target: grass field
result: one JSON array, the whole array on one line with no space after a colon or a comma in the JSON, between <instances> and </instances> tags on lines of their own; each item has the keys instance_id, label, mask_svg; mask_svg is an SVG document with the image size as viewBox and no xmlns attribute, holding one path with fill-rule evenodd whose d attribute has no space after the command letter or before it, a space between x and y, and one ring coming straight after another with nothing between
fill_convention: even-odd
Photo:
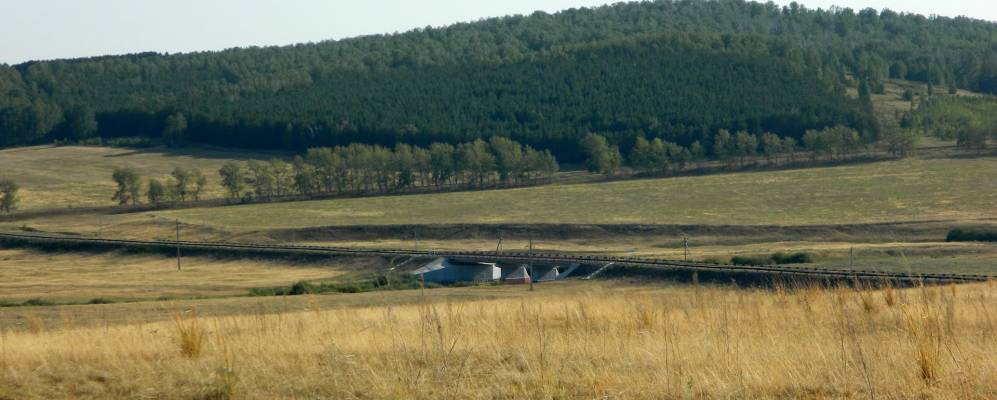
<instances>
[{"instance_id":1,"label":"grass field","mask_svg":"<svg viewBox=\"0 0 997 400\"><path fill-rule=\"evenodd\" d=\"M244 259L216 259L200 257L184 257L182 271L177 271L175 258L152 255L132 255L116 253L43 253L27 250L0 250L0 302L18 303L31 299L37 299L53 302L85 302L98 298L112 301L125 300L153 300L164 297L185 297L246 295L250 288L290 285L301 280L315 281L333 279L347 273L368 267L364 262L370 262L372 267L377 261L363 260L332 259L327 262L300 262Z\"/></svg>"},{"instance_id":2,"label":"grass field","mask_svg":"<svg viewBox=\"0 0 997 400\"><path fill-rule=\"evenodd\" d=\"M880 291L812 287L799 290L742 290L719 287L683 287L571 283L541 285L538 292L527 293L522 286L483 288L476 293L493 293L497 298L438 301L448 289L433 290L425 303L415 292L390 293L408 300L393 305L290 311L277 307L248 312L242 316L203 317L193 308L175 309L175 321L141 322L120 325L48 327L30 318L27 329L3 334L0 396L7 398L341 398L448 398L471 399L514 398L885 398L983 399L997 397L997 322L993 318L997 289L989 284Z\"/></svg>"},{"instance_id":3,"label":"grass field","mask_svg":"<svg viewBox=\"0 0 997 400\"><path fill-rule=\"evenodd\" d=\"M110 176L115 167L126 166L135 168L145 177L167 178L174 167L199 168L209 180L204 197L217 197L223 194L217 171L225 163L233 160L266 159L273 156L263 153L251 153L202 149L125 149L119 148L70 146L64 147L38 146L0 150L0 178L14 179L22 188L20 209L27 210L41 208L58 208L107 205L113 205L111 198L116 188Z\"/></svg>"},{"instance_id":4,"label":"grass field","mask_svg":"<svg viewBox=\"0 0 997 400\"><path fill-rule=\"evenodd\" d=\"M913 159L857 165L768 172L738 173L592 184L561 185L509 190L269 204L160 212L155 215L169 219L177 217L191 223L202 223L230 232L340 225L501 223L647 224L744 224L797 225L939 220L976 220L997 218L997 162L994 158L974 159Z\"/></svg>"}]
</instances>

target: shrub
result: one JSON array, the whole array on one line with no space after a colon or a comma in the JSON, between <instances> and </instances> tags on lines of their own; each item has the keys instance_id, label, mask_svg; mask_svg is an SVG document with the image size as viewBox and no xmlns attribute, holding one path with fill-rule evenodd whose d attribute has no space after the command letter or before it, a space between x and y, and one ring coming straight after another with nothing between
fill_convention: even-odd
<instances>
[{"instance_id":1,"label":"shrub","mask_svg":"<svg viewBox=\"0 0 997 400\"><path fill-rule=\"evenodd\" d=\"M36 298L32 299L30 299L23 302L22 305L25 306L50 306L54 305L54 303L50 301L42 299Z\"/></svg>"},{"instance_id":2,"label":"shrub","mask_svg":"<svg viewBox=\"0 0 997 400\"><path fill-rule=\"evenodd\" d=\"M802 252L792 253L787 253L780 252L767 256L735 256L731 258L731 264L736 265L753 265L751 266L794 264L813 263L813 256L809 253Z\"/></svg>"},{"instance_id":3,"label":"shrub","mask_svg":"<svg viewBox=\"0 0 997 400\"><path fill-rule=\"evenodd\" d=\"M293 296L309 294L317 293L316 287L312 284L307 282L302 281L294 284L286 294Z\"/></svg>"},{"instance_id":4,"label":"shrub","mask_svg":"<svg viewBox=\"0 0 997 400\"><path fill-rule=\"evenodd\" d=\"M113 303L113 301L108 299L102 298L94 298L89 301L88 304L94 305L105 304L109 304Z\"/></svg>"},{"instance_id":5,"label":"shrub","mask_svg":"<svg viewBox=\"0 0 997 400\"><path fill-rule=\"evenodd\" d=\"M289 289L285 287L271 287L269 288L251 288L249 294L251 296L277 296L288 295Z\"/></svg>"},{"instance_id":6,"label":"shrub","mask_svg":"<svg viewBox=\"0 0 997 400\"><path fill-rule=\"evenodd\" d=\"M772 263L771 257L757 256L735 256L731 258L731 264L736 265L749 265L756 266L767 265Z\"/></svg>"},{"instance_id":7,"label":"shrub","mask_svg":"<svg viewBox=\"0 0 997 400\"><path fill-rule=\"evenodd\" d=\"M813 256L809 253L804 252L800 252L789 254L781 252L777 252L770 257L775 264L796 264L813 263Z\"/></svg>"},{"instance_id":8,"label":"shrub","mask_svg":"<svg viewBox=\"0 0 997 400\"><path fill-rule=\"evenodd\" d=\"M188 358L196 358L200 356L203 351L207 336L207 332L199 325L196 311L192 311L190 317L185 317L182 313L178 312L174 315L174 320L176 331L176 338L177 344L182 355Z\"/></svg>"},{"instance_id":9,"label":"shrub","mask_svg":"<svg viewBox=\"0 0 997 400\"><path fill-rule=\"evenodd\" d=\"M344 285L336 288L338 292L343 293L360 293L364 291L365 290L361 287L357 285Z\"/></svg>"},{"instance_id":10,"label":"shrub","mask_svg":"<svg viewBox=\"0 0 997 400\"><path fill-rule=\"evenodd\" d=\"M976 229L966 228L957 228L950 230L946 238L946 242L963 242L967 241L990 242L997 242L997 231L984 229L980 228Z\"/></svg>"}]
</instances>

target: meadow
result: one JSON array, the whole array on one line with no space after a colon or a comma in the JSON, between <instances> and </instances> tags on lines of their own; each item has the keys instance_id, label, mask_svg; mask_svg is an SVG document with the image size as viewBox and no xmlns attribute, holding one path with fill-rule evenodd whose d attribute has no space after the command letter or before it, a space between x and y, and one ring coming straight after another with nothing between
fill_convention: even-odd
<instances>
[{"instance_id":1,"label":"meadow","mask_svg":"<svg viewBox=\"0 0 997 400\"><path fill-rule=\"evenodd\" d=\"M200 168L208 180L204 197L220 197L224 194L217 171L225 163L231 161L247 161L251 159L265 159L282 154L254 153L207 149L171 149L161 148L139 149L81 146L36 146L0 150L0 178L14 179L21 187L21 210L113 205L111 198L116 188L110 176L115 167L133 167L146 178L166 179L175 167Z\"/></svg>"},{"instance_id":2,"label":"meadow","mask_svg":"<svg viewBox=\"0 0 997 400\"><path fill-rule=\"evenodd\" d=\"M251 288L291 285L298 281L322 281L331 280L378 264L377 260L330 259L321 262L317 261L188 257L182 258L182 269L178 272L175 257L149 254L105 253L44 253L31 250L13 249L0 249L0 302L16 304L35 299L50 303L84 303L98 299L104 301L131 301L176 298L238 296L246 295Z\"/></svg>"},{"instance_id":3,"label":"meadow","mask_svg":"<svg viewBox=\"0 0 997 400\"><path fill-rule=\"evenodd\" d=\"M972 159L912 159L866 164L778 171L730 173L703 176L621 181L607 183L560 185L506 190L316 201L168 211L151 214L168 219L176 218L193 223L200 223L231 232L341 225L558 223L571 224L612 224L801 225L943 220L950 221L982 220L997 217L997 191L987 189L997 187L997 158Z\"/></svg>"},{"instance_id":4,"label":"meadow","mask_svg":"<svg viewBox=\"0 0 997 400\"><path fill-rule=\"evenodd\" d=\"M409 302L380 306L331 307L291 311L263 309L236 316L201 316L196 307L172 309L172 320L98 326L43 327L40 323L19 331L5 331L0 342L0 398L142 398L187 399L342 398L482 399L505 398L885 398L986 399L997 395L997 321L993 319L996 290L993 284L878 290L812 286L750 290L713 286L663 286L626 282L543 284L533 294L520 287L480 288L477 293L517 291L518 296L439 301L447 289L430 290L424 299L416 291L389 294L406 297Z\"/></svg>"}]
</instances>

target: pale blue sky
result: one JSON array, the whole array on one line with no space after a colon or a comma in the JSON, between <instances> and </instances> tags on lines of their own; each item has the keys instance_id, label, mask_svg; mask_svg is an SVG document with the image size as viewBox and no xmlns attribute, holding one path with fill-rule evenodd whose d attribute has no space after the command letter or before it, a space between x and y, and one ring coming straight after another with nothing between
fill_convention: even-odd
<instances>
[{"instance_id":1,"label":"pale blue sky","mask_svg":"<svg viewBox=\"0 0 997 400\"><path fill-rule=\"evenodd\" d=\"M67 58L148 51L167 52L185 52L257 45L282 45L409 30L416 27L437 26L495 16L530 13L539 10L551 12L573 7L604 5L606 0L238 0L0 0L0 63L14 64L29 60ZM802 0L798 2L813 8L837 5L858 9L869 7L950 16L966 15L976 18L997 20L997 6L994 0L948 1L924 0ZM790 0L776 0L780 4L787 4Z\"/></svg>"}]
</instances>

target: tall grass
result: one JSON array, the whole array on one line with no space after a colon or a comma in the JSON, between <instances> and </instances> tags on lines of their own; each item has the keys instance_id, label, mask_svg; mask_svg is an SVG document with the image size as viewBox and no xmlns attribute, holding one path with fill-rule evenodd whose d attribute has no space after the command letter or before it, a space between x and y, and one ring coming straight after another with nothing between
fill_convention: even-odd
<instances>
[{"instance_id":1,"label":"tall grass","mask_svg":"<svg viewBox=\"0 0 997 400\"><path fill-rule=\"evenodd\" d=\"M894 306L883 306L884 290L809 285L768 290L748 290L704 285L696 287L637 287L607 284L579 285L561 291L556 284L522 297L472 301L446 296L444 288L411 305L284 312L278 300L250 315L212 318L179 315L172 322L83 328L50 328L42 332L9 332L4 339L5 367L0 374L0 395L12 398L412 398L416 399L571 398L923 398L952 399L997 397L997 342L994 313L995 286L984 284L939 288L891 288ZM184 343L194 344L200 350L186 351ZM874 303L875 312L868 312L866 302Z\"/></svg>"},{"instance_id":2,"label":"tall grass","mask_svg":"<svg viewBox=\"0 0 997 400\"><path fill-rule=\"evenodd\" d=\"M200 324L196 314L196 310L189 310L185 311L175 311L173 319L177 345L181 354L188 358L195 358L200 357L204 349L207 337L206 332Z\"/></svg>"}]
</instances>

